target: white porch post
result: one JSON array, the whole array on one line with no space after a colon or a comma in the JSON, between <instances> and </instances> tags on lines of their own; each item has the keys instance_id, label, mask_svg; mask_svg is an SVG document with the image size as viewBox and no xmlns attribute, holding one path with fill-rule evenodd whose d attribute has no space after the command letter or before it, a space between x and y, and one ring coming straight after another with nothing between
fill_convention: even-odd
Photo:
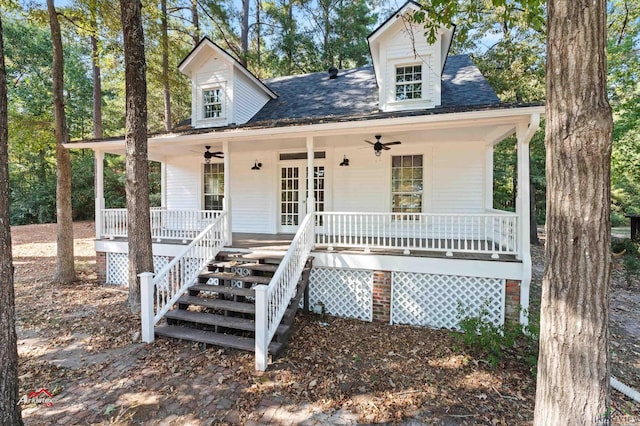
<instances>
[{"instance_id":1,"label":"white porch post","mask_svg":"<svg viewBox=\"0 0 640 426\"><path fill-rule=\"evenodd\" d=\"M530 236L529 232L530 226L530 178L529 143L535 132L539 126L540 114L532 114L529 126L525 124L518 125L516 130L517 144L517 156L518 178L517 187L516 210L518 217L518 225L517 236L519 244L519 248L517 258L523 261L523 275L520 287L520 304L523 310L529 310L529 305L531 274L531 269L532 265L530 251ZM521 310L520 317L520 322L524 325L528 325L528 316Z\"/></svg>"},{"instance_id":2,"label":"white porch post","mask_svg":"<svg viewBox=\"0 0 640 426\"><path fill-rule=\"evenodd\" d=\"M490 145L486 147L485 160L485 180L486 178L485 187L485 209L492 210L494 206L493 203L493 161L494 147Z\"/></svg>"},{"instance_id":3,"label":"white porch post","mask_svg":"<svg viewBox=\"0 0 640 426\"><path fill-rule=\"evenodd\" d=\"M225 225L225 241L228 246L232 243L232 204L230 186L230 164L229 143L226 139L223 144L224 184L223 211L226 212Z\"/></svg>"},{"instance_id":4,"label":"white porch post","mask_svg":"<svg viewBox=\"0 0 640 426\"><path fill-rule=\"evenodd\" d=\"M100 239L103 233L102 212L104 208L104 152L95 150L94 153L94 177L95 199L95 229L96 239Z\"/></svg>"},{"instance_id":5,"label":"white porch post","mask_svg":"<svg viewBox=\"0 0 640 426\"><path fill-rule=\"evenodd\" d=\"M264 371L267 369L268 361L268 312L267 308L268 285L259 285L255 287L255 369L258 371Z\"/></svg>"},{"instance_id":6,"label":"white porch post","mask_svg":"<svg viewBox=\"0 0 640 426\"><path fill-rule=\"evenodd\" d=\"M307 158L308 162L307 167L308 171L307 175L307 192L306 209L307 213L313 213L315 210L315 204L314 181L314 140L313 136L307 136L306 140L307 154Z\"/></svg>"},{"instance_id":7,"label":"white porch post","mask_svg":"<svg viewBox=\"0 0 640 426\"><path fill-rule=\"evenodd\" d=\"M167 175L166 160L165 162L163 158L163 161L161 161L161 207L165 209L166 209L167 205Z\"/></svg>"},{"instance_id":8,"label":"white porch post","mask_svg":"<svg viewBox=\"0 0 640 426\"><path fill-rule=\"evenodd\" d=\"M138 275L140 279L141 305L141 338L144 343L152 343L155 337L154 330L154 302L153 298L154 294L154 289L153 280L154 274L151 272L145 272Z\"/></svg>"}]
</instances>

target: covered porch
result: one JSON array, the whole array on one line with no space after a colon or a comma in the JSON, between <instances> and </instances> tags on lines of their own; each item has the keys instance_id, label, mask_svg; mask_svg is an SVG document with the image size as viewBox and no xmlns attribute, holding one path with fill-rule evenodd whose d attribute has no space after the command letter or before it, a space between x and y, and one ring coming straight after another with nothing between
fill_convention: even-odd
<instances>
[{"instance_id":1,"label":"covered porch","mask_svg":"<svg viewBox=\"0 0 640 426\"><path fill-rule=\"evenodd\" d=\"M447 214L314 212L314 250L321 250L329 252L351 250L366 253L388 253L409 255L458 257L463 254L465 258L521 258L518 241L518 216L513 213L494 210L483 214ZM223 211L151 209L151 230L154 243L163 244L188 244L202 231L222 215ZM233 249L253 251L286 251L295 234L271 234L232 232L225 235L225 246ZM102 209L100 213L99 225L96 229L96 239L101 240L127 240L127 209Z\"/></svg>"}]
</instances>

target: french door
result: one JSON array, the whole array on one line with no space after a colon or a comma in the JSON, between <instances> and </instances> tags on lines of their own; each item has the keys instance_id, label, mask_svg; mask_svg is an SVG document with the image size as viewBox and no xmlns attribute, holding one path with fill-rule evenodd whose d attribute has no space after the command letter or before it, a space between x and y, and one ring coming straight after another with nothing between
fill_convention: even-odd
<instances>
[{"instance_id":1,"label":"french door","mask_svg":"<svg viewBox=\"0 0 640 426\"><path fill-rule=\"evenodd\" d=\"M295 233L304 218L306 214L307 184L307 164L305 160L304 162L289 162L280 165L279 218L279 231L283 233ZM324 211L325 203L325 169L324 165L314 165L314 185L315 211Z\"/></svg>"}]
</instances>

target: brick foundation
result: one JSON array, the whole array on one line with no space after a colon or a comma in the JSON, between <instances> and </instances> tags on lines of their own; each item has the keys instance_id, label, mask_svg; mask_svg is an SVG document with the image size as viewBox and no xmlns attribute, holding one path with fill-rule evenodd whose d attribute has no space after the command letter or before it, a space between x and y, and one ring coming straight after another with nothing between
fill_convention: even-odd
<instances>
[{"instance_id":1,"label":"brick foundation","mask_svg":"<svg viewBox=\"0 0 640 426\"><path fill-rule=\"evenodd\" d=\"M519 322L520 312L520 286L521 282L516 280L506 280L505 299L505 322L513 321L514 322Z\"/></svg>"},{"instance_id":2,"label":"brick foundation","mask_svg":"<svg viewBox=\"0 0 640 426\"><path fill-rule=\"evenodd\" d=\"M387 271L373 271L373 321L376 321L390 323L391 298L391 272Z\"/></svg>"},{"instance_id":3,"label":"brick foundation","mask_svg":"<svg viewBox=\"0 0 640 426\"><path fill-rule=\"evenodd\" d=\"M96 268L98 284L105 284L106 282L107 255L106 252L96 252Z\"/></svg>"}]
</instances>

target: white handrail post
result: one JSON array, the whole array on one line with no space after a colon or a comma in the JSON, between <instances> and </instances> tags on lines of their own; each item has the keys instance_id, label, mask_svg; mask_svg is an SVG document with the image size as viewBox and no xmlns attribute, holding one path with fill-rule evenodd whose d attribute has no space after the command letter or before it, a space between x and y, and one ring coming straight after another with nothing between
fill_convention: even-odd
<instances>
[{"instance_id":1,"label":"white handrail post","mask_svg":"<svg viewBox=\"0 0 640 426\"><path fill-rule=\"evenodd\" d=\"M267 369L268 359L268 315L267 304L268 286L264 285L258 285L255 289L255 368L259 371L264 371Z\"/></svg>"},{"instance_id":2,"label":"white handrail post","mask_svg":"<svg viewBox=\"0 0 640 426\"><path fill-rule=\"evenodd\" d=\"M140 281L141 301L141 327L142 341L146 343L152 343L155 337L154 328L154 304L153 299L154 291L153 278L154 274L150 272L146 272L139 274Z\"/></svg>"},{"instance_id":3,"label":"white handrail post","mask_svg":"<svg viewBox=\"0 0 640 426\"><path fill-rule=\"evenodd\" d=\"M103 210L105 208L104 195L104 153L100 151L94 151L95 165L94 167L95 171L94 175L95 179L94 185L95 191L95 227L96 239L100 239L104 233Z\"/></svg>"}]
</instances>

